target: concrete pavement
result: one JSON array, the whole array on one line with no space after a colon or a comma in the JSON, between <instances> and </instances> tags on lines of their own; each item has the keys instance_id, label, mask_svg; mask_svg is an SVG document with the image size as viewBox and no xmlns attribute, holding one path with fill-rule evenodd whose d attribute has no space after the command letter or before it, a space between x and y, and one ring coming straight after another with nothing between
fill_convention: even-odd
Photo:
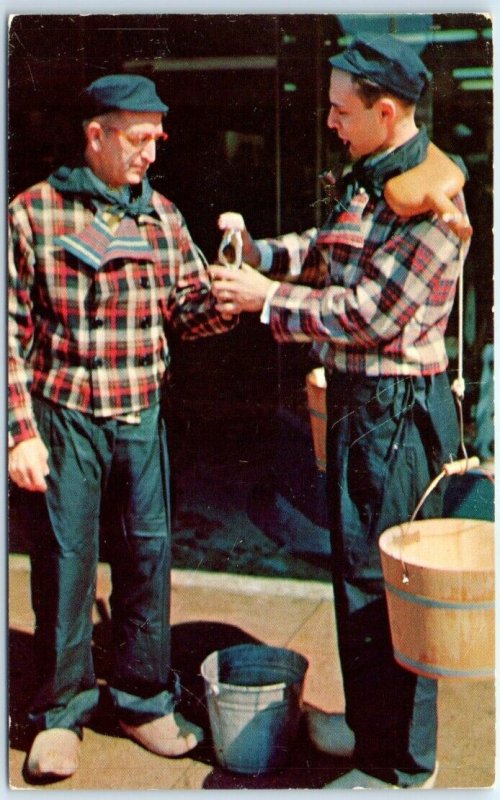
<instances>
[{"instance_id":1,"label":"concrete pavement","mask_svg":"<svg viewBox=\"0 0 500 800\"><path fill-rule=\"evenodd\" d=\"M184 690L183 709L188 716L207 727L207 721L199 665L210 652L236 643L257 642L294 649L307 657L310 663L305 682L304 702L327 711L342 711L344 702L335 639L330 585L322 582L250 577L174 569L172 595L173 667L179 672ZM186 758L164 759L147 752L121 734L103 692L103 701L90 728L86 728L82 745L80 770L68 780L34 787L23 779L23 765L29 741L24 716L32 689L34 673L32 651L33 618L29 590L29 563L26 555L9 556L10 684L10 721L9 780L11 789L59 790L244 789L318 789L350 768L344 761L327 757L315 751L302 727L287 767L269 775L255 776L240 775L222 770L214 760L209 738ZM493 681L441 681L439 689L439 736L438 755L441 767L435 788L490 787L494 781L495 715ZM109 616L108 600L110 589L108 565L100 564L95 610L94 655L99 682L104 685L108 668Z\"/></svg>"}]
</instances>

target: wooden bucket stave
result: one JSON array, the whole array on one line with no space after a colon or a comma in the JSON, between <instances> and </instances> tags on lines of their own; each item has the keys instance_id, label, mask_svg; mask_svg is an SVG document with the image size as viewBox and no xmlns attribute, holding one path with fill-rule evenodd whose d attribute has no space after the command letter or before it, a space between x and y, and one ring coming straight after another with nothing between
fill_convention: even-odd
<instances>
[{"instance_id":1,"label":"wooden bucket stave","mask_svg":"<svg viewBox=\"0 0 500 800\"><path fill-rule=\"evenodd\" d=\"M324 368L318 367L311 371L306 377L306 385L311 426L316 465L320 471L326 471L326 423L327 419L326 408L326 381Z\"/></svg>"},{"instance_id":2,"label":"wooden bucket stave","mask_svg":"<svg viewBox=\"0 0 500 800\"><path fill-rule=\"evenodd\" d=\"M494 523L487 521L452 518L420 520L404 525L394 526L383 533L379 541L395 660L402 666L415 673L429 677L477 678L494 677L494 647L494 597L495 591L494 568Z\"/></svg>"}]
</instances>

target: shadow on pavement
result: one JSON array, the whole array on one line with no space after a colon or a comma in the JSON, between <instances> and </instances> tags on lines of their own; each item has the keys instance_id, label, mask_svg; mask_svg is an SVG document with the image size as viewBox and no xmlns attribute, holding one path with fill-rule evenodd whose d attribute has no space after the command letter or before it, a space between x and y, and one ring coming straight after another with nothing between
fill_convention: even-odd
<instances>
[{"instance_id":1,"label":"shadow on pavement","mask_svg":"<svg viewBox=\"0 0 500 800\"><path fill-rule=\"evenodd\" d=\"M214 754L200 668L201 663L211 652L235 645L260 642L236 626L204 621L178 624L172 627L172 667L178 675L182 689L182 699L178 708L185 716L203 727L207 735L205 741L189 754L192 760L211 766L213 770L204 780L203 789L319 788L348 769L344 761L325 756L314 749L309 740L304 720L300 724L297 740L290 751L286 766L269 773L257 775L237 774L218 767ZM26 752L30 746L33 733L27 719L27 713L35 685L36 668L34 662L32 634L12 629L9 634L10 680L9 693L10 729L10 747ZM101 686L100 701L89 727L102 735L123 738L105 684L110 668L110 620L105 616L94 627L93 653L97 677Z\"/></svg>"}]
</instances>

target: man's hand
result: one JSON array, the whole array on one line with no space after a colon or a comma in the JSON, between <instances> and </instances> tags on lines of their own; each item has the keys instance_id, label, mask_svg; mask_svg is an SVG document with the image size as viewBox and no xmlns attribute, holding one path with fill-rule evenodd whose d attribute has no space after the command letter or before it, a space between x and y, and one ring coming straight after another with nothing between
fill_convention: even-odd
<instances>
[{"instance_id":1,"label":"man's hand","mask_svg":"<svg viewBox=\"0 0 500 800\"><path fill-rule=\"evenodd\" d=\"M213 265L209 267L209 273L212 280L212 291L217 300L216 308L221 314L236 315L243 311L252 312L258 312L262 310L268 291L274 282L244 263L239 271Z\"/></svg>"},{"instance_id":2,"label":"man's hand","mask_svg":"<svg viewBox=\"0 0 500 800\"><path fill-rule=\"evenodd\" d=\"M241 232L242 240L242 256L244 261L254 267L260 266L260 252L246 227L244 219L241 214L234 212L223 212L218 219L218 226L221 231L230 230L236 230Z\"/></svg>"},{"instance_id":3,"label":"man's hand","mask_svg":"<svg viewBox=\"0 0 500 800\"><path fill-rule=\"evenodd\" d=\"M20 442L9 451L8 466L9 476L14 483L21 488L31 491L45 492L48 488L44 477L49 474L48 461L48 451L40 437L37 436Z\"/></svg>"}]
</instances>

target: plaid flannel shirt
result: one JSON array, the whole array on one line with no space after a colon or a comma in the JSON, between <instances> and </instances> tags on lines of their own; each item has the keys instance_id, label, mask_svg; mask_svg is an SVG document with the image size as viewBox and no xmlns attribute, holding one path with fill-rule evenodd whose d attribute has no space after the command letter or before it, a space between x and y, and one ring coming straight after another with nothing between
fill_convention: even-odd
<instances>
[{"instance_id":1,"label":"plaid flannel shirt","mask_svg":"<svg viewBox=\"0 0 500 800\"><path fill-rule=\"evenodd\" d=\"M282 282L270 301L270 324L274 337L281 342L314 342L313 350L327 369L370 376L426 375L444 372L448 363L444 338L453 303L460 266L468 249L442 220L432 213L404 219L394 214L383 199L374 199L361 190L347 206L334 214L314 237L309 230L305 236L288 234L284 240L268 240L273 252L272 276L285 279L292 263L302 258L302 271L295 286L294 282ZM460 211L465 212L464 199L462 193L453 199Z\"/></svg>"},{"instance_id":2,"label":"plaid flannel shirt","mask_svg":"<svg viewBox=\"0 0 500 800\"><path fill-rule=\"evenodd\" d=\"M60 405L100 417L118 416L139 411L158 400L161 380L169 361L167 333L174 328L181 338L194 338L224 332L234 324L221 319L215 308L207 273L182 216L173 204L157 192L153 192L152 203L157 215L141 215L134 226L139 252L136 257L126 238L107 253L107 258L93 268L64 248L64 238L90 231L94 236L95 208L77 196L62 195L44 181L23 192L9 205L9 326L8 349L9 377L9 446L37 434L31 403L31 394L45 397Z\"/></svg>"}]
</instances>

